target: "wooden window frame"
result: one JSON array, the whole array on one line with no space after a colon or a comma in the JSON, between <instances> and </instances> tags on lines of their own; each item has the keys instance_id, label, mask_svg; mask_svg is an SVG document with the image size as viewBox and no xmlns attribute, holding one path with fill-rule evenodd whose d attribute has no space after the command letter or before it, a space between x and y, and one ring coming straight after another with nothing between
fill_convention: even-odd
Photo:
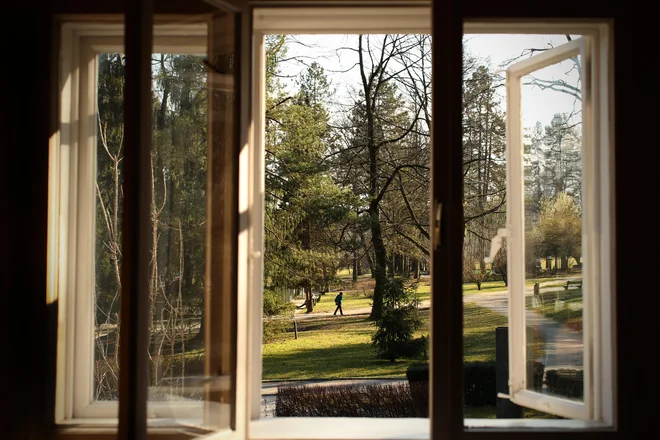
<instances>
[{"instance_id":1,"label":"wooden window frame","mask_svg":"<svg viewBox=\"0 0 660 440\"><path fill-rule=\"evenodd\" d=\"M435 334L432 340L432 367L431 392L433 399L430 434L434 438L480 438L485 434L489 439L506 438L531 438L527 428L546 427L543 422L516 423L508 427L490 425L493 429L466 429L463 424L462 409L457 404L462 401L462 325L462 312L460 259L462 222L462 187L454 169L460 169L461 162L460 147L460 118L452 117L460 114L461 54L462 20L469 16L450 1L433 5L432 14L436 39L443 39L447 44L434 46L434 59L442 59L446 66L434 75L434 94L445 97L443 101L434 100L434 142L445 142L450 147L435 151L432 158L434 176L451 176L444 183L434 178L432 197L434 204L443 214L441 226L432 238L438 245L434 250L432 268L435 278L432 284L435 306L432 311ZM254 337L247 323L242 321L254 307L239 295L237 306L238 332L237 374L237 412L233 434L240 438L263 438L257 435L248 435L248 414L254 410L249 397L250 386L246 371L253 359L243 343ZM251 226L243 214L238 221L238 244L237 291L248 292L249 259L254 262L262 257L254 247L248 255L249 239L259 238L255 233L251 238L246 231ZM249 80L241 85L240 120L249 121L250 103ZM561 434L571 438L589 438L594 435L604 438L617 433L611 430L598 430L594 433L581 430L573 432L569 430ZM143 12L127 11L126 18L127 26L137 26L150 23ZM242 146L239 155L240 174L256 165ZM239 182L238 206L240 215L249 207L249 195ZM123 416L134 423L124 422L136 430L138 439L146 435L146 430L134 421L140 416L139 412ZM243 26L241 38L251 39L251 26L245 9L241 9ZM133 34L129 39L127 33L127 45L150 46L149 38ZM240 146L248 145L253 134L242 125ZM321 436L299 437L289 431L285 438L333 438L326 432ZM557 432L537 432L534 438L553 438ZM145 126L139 123L134 135L144 139ZM143 401L134 384L127 394ZM130 218L137 226L145 217L138 214ZM250 60L244 57L242 66L250 68ZM417 432L412 438L427 438L426 434ZM129 308L140 307L137 301L126 301L132 304ZM135 278L141 270L135 270L128 278ZM573 424L573 428L590 428L590 426ZM371 8L381 6L380 2L372 2ZM382 438L382 436L370 437L365 431L364 438ZM140 76L138 72L132 81L137 81ZM143 0L135 3L142 5L148 3ZM247 391L244 397L239 396L241 391ZM486 8L483 15L493 12Z\"/></svg>"}]
</instances>

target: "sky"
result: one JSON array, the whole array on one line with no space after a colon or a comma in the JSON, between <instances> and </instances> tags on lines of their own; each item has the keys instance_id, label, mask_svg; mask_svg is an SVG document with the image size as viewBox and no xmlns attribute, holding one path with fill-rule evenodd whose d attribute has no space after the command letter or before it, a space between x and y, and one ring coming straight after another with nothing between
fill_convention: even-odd
<instances>
[{"instance_id":1,"label":"sky","mask_svg":"<svg viewBox=\"0 0 660 440\"><path fill-rule=\"evenodd\" d=\"M356 35L299 35L294 37L297 43L289 44L289 58L298 58L307 63L317 61L322 65L334 88L333 99L336 103L350 103L350 97L355 94L355 87L359 82L359 75L356 68L351 68L357 61L357 56L353 51L338 49L349 46L356 47ZM521 55L529 48L539 49L556 47L567 42L565 35L544 35L466 34L464 47L470 54L477 57L494 70L505 68L505 62ZM523 127L531 127L538 121L547 126L557 112L573 113L580 110L580 102L570 95L552 90L541 90L537 87L523 86L522 96L523 118ZM573 86L578 86L578 76L572 61L568 60L557 65L551 66L533 74L538 78L551 80L561 78ZM295 60L286 64L283 71L292 78L282 80L292 83L300 72L305 67ZM502 107L505 102L504 88L500 88ZM574 123L579 120L579 114L573 118ZM519 59L528 58L528 54Z\"/></svg>"}]
</instances>

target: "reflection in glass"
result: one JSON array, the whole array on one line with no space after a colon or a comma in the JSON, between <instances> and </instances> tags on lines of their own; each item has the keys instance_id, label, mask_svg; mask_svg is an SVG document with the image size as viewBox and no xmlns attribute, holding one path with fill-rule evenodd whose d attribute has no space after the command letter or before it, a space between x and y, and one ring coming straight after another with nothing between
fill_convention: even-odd
<instances>
[{"instance_id":1,"label":"reflection in glass","mask_svg":"<svg viewBox=\"0 0 660 440\"><path fill-rule=\"evenodd\" d=\"M561 314L568 311L554 310L556 293L560 294L559 307L564 296L582 294L575 284L564 290L566 278L579 280L582 261L580 253L581 153L581 132L579 59L571 59L523 77L521 95L523 133L506 133L507 105L516 106L515 102L506 103L509 92L503 70L517 63L529 63L531 57L545 53L545 48L559 47L580 36L551 34L466 34L464 38L462 109L463 171L464 175L463 198L465 229L463 240L463 346L466 395L464 418L545 418L553 416L516 405L497 394L509 394L509 362L511 353L517 354L520 347L509 347L510 323L508 318L511 288L510 273L515 275L517 269L510 266L512 240L499 235L500 229L509 227L506 214L512 210L513 186L520 182L508 182L512 164L507 162L507 141L520 134L524 135L526 249L525 284L527 291L528 370L526 388L540 392L564 395L552 381L567 368L581 368L582 335L571 329L571 339L566 339L562 327L576 323L578 304L569 304L571 322ZM489 256L496 235L501 248L486 262L484 258ZM567 208L573 217L558 215L552 210L560 206ZM555 227L568 231L569 237L555 238ZM541 233L540 218L551 230ZM577 239L577 247L567 248L572 239ZM544 217L539 216L543 208L548 214Z\"/></svg>"},{"instance_id":2,"label":"reflection in glass","mask_svg":"<svg viewBox=\"0 0 660 440\"><path fill-rule=\"evenodd\" d=\"M150 401L202 399L202 390L194 387L193 376L203 376L204 362L202 328L205 258L205 213L207 102L206 72L199 56L179 54L153 54L152 61L153 137L151 155L151 183L152 187L151 220L152 229L151 270L149 278L151 309L149 317ZM121 321L119 316L121 252L123 126L123 94L125 57L120 53L99 54L97 142L96 215L94 398L98 400L118 400L119 359L118 338Z\"/></svg>"},{"instance_id":3,"label":"reflection in glass","mask_svg":"<svg viewBox=\"0 0 660 440\"><path fill-rule=\"evenodd\" d=\"M524 150L526 303L528 369L526 385L528 389L572 399L582 400L583 337L582 332L582 269L584 262L581 249L582 237L581 183L582 179L582 130L579 57L575 57L524 76L522 82L522 114L525 145ZM554 115L550 121L532 121L527 118L535 105L553 109ZM536 282L536 278L544 278L542 282Z\"/></svg>"}]
</instances>

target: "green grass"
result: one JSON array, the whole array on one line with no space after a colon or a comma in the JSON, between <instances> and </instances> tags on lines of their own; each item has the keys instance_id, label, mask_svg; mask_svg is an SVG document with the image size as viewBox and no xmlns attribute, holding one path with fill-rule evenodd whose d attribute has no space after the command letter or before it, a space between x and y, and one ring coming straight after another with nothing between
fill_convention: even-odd
<instances>
[{"instance_id":1,"label":"green grass","mask_svg":"<svg viewBox=\"0 0 660 440\"><path fill-rule=\"evenodd\" d=\"M347 315L343 316L322 316L298 321L298 339L294 339L293 326L289 332L278 335L271 341L262 346L263 369L262 374L263 380L286 380L394 377L405 378L405 370L414 360L399 360L394 363L377 359L371 344L371 338L375 330L375 324L365 315ZM495 328L508 325L506 316L471 303L464 303L464 361L486 361L495 359ZM371 308L371 298L363 292L371 293L373 280L368 274L360 277L354 289L344 290L343 310ZM496 418L496 407L466 407L463 415L467 418ZM464 284L464 294L474 294L507 289L502 282L482 283L482 290L476 291L476 285ZM336 292L329 292L321 298L313 313L334 312L334 299ZM428 277L418 285L417 293L420 300L430 300L430 287ZM416 332L416 336L429 335L429 310L420 310L423 327ZM557 417L525 408L523 417L537 419ZM571 289L566 300L573 300L580 292ZM544 280L528 280L527 284L531 285ZM300 304L303 300L297 299L296 304Z\"/></svg>"},{"instance_id":2,"label":"green grass","mask_svg":"<svg viewBox=\"0 0 660 440\"><path fill-rule=\"evenodd\" d=\"M279 380L368 377L405 377L405 370L413 360L400 360L394 363L376 359L371 343L371 338L375 330L375 324L364 315L330 316L298 321L298 339L294 339L294 334L292 330L279 335L272 341L263 345L263 380ZM495 359L495 327L506 325L507 317L474 304L465 304L465 316L464 349L466 361L481 361ZM429 335L429 310L421 310L423 326L416 332L416 336Z\"/></svg>"},{"instance_id":3,"label":"green grass","mask_svg":"<svg viewBox=\"0 0 660 440\"><path fill-rule=\"evenodd\" d=\"M476 283L467 283L463 284L463 294L471 294L487 292L508 290L508 288L503 281L489 281L481 284L481 290L478 290ZM525 280L525 285L531 287L537 282L546 282L554 280L556 278L531 278ZM565 285L565 281L558 280L556 284L549 284L543 288L561 287Z\"/></svg>"},{"instance_id":4,"label":"green grass","mask_svg":"<svg viewBox=\"0 0 660 440\"><path fill-rule=\"evenodd\" d=\"M317 317L298 321L298 339L294 339L293 328L263 345L263 380L287 380L368 377L405 377L405 370L412 360L400 360L394 363L376 359L370 340L375 330L375 324L365 315ZM508 325L506 316L471 303L464 303L464 361L486 361L495 359L495 328ZM344 290L343 310L360 309L371 309L372 299L363 293L373 281L368 274L361 277L354 289ZM329 292L321 297L312 313L333 312L335 308L334 299L336 292ZM476 291L476 286L464 285L465 293L476 293L505 289L502 282L484 283L482 291ZM431 296L428 276L418 287L417 292L419 300L428 300ZM424 326L416 332L416 336L429 335L428 309L420 311ZM578 296L582 293L572 289L565 294L567 300ZM552 311L548 305L547 313L554 313L554 301ZM529 280L530 284L542 280ZM295 304L303 302L299 298ZM305 311L298 310L299 315Z\"/></svg>"},{"instance_id":5,"label":"green grass","mask_svg":"<svg viewBox=\"0 0 660 440\"><path fill-rule=\"evenodd\" d=\"M349 278L352 276L351 271L347 268L342 268L337 271L337 276L343 278Z\"/></svg>"},{"instance_id":6,"label":"green grass","mask_svg":"<svg viewBox=\"0 0 660 440\"><path fill-rule=\"evenodd\" d=\"M503 315L485 308L469 303L464 303L464 359L466 362L471 361L486 361L495 359L495 331L496 327L507 325L507 317Z\"/></svg>"},{"instance_id":7,"label":"green grass","mask_svg":"<svg viewBox=\"0 0 660 440\"><path fill-rule=\"evenodd\" d=\"M322 317L298 321L298 339L294 339L293 332L284 333L272 342L263 345L263 371L262 376L264 380L282 380L324 378L377 377L404 377L406 368L411 361L402 361L393 363L376 359L371 343L371 337L375 330L375 324L363 315Z\"/></svg>"},{"instance_id":8,"label":"green grass","mask_svg":"<svg viewBox=\"0 0 660 440\"><path fill-rule=\"evenodd\" d=\"M507 290L507 287L504 282L500 281L492 281L490 282L485 282L481 284L481 290L477 290L477 285L474 283L467 283L463 284L463 294L472 294L486 292L496 291Z\"/></svg>"}]
</instances>

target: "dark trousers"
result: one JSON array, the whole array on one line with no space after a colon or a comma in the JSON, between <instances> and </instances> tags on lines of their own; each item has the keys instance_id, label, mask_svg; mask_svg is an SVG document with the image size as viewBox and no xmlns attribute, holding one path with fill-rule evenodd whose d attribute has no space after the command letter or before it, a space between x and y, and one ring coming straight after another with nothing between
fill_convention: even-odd
<instances>
[{"instance_id":1,"label":"dark trousers","mask_svg":"<svg viewBox=\"0 0 660 440\"><path fill-rule=\"evenodd\" d=\"M338 304L336 309L335 310L333 315L337 315L336 314L338 310L342 316L343 314L343 312L341 304Z\"/></svg>"}]
</instances>

